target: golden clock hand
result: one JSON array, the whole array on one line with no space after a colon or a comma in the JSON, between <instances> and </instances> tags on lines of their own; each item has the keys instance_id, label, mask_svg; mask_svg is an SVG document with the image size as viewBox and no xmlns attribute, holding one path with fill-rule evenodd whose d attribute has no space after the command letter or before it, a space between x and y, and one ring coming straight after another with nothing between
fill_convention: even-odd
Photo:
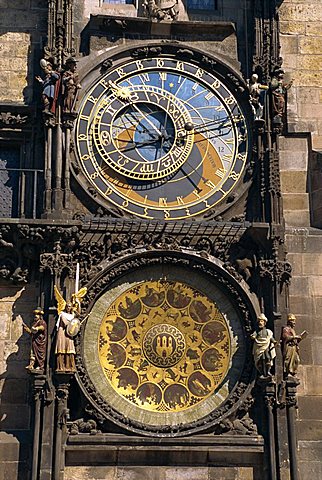
<instances>
[{"instance_id":1,"label":"golden clock hand","mask_svg":"<svg viewBox=\"0 0 322 480\"><path fill-rule=\"evenodd\" d=\"M166 113L164 121L164 127L163 125L164 133L166 130L167 123L168 117L168 112L170 101L170 99L168 99L167 107L166 109ZM160 146L160 150L161 156L159 161L158 164L157 170L159 170L160 166L161 159L162 155L162 150L165 138L165 136L166 135L162 134L161 144ZM157 155L156 154L155 160L157 159Z\"/></svg>"},{"instance_id":2,"label":"golden clock hand","mask_svg":"<svg viewBox=\"0 0 322 480\"><path fill-rule=\"evenodd\" d=\"M162 132L154 125L152 121L150 121L148 117L144 115L137 105L131 102L131 105L136 111L142 115L143 119L145 119L150 126L155 130L160 137L162 137Z\"/></svg>"},{"instance_id":3,"label":"golden clock hand","mask_svg":"<svg viewBox=\"0 0 322 480\"><path fill-rule=\"evenodd\" d=\"M207 131L218 130L222 128L228 128L228 127L232 128L232 123L237 123L243 119L239 116L235 119L230 116L227 116L224 118L209 121L202 124L194 124L191 122L187 122L181 130L185 130L188 134L192 134L194 129L195 132L202 133Z\"/></svg>"},{"instance_id":4,"label":"golden clock hand","mask_svg":"<svg viewBox=\"0 0 322 480\"><path fill-rule=\"evenodd\" d=\"M147 122L158 134L158 135L162 136L162 134L153 123L147 118L149 117L144 116L142 112L136 104L132 101L130 97L130 93L131 93L129 89L125 87L118 87L113 81L109 80L108 83L111 90L113 90L117 97L118 97L122 100L126 100L136 111L142 115L142 116Z\"/></svg>"}]
</instances>

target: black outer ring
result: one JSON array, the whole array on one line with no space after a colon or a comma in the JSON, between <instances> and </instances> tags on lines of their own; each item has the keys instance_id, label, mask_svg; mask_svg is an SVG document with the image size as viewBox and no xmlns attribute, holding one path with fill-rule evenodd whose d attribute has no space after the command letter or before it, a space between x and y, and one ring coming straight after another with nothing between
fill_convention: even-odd
<instances>
[{"instance_id":1,"label":"black outer ring","mask_svg":"<svg viewBox=\"0 0 322 480\"><path fill-rule=\"evenodd\" d=\"M84 302L84 306L89 312L95 302L104 292L110 288L114 281L126 276L127 274L145 266L168 264L182 266L191 274L197 271L216 284L230 299L239 315L244 332L246 351L244 366L237 383L225 401L216 409L206 416L188 424L168 425L153 427L125 417L109 405L107 399L103 398L96 390L88 374L83 361L83 341L84 325L82 325L81 334L75 339L77 373L76 377L82 391L95 410L98 418L104 418L113 422L121 428L125 428L133 433L147 436L166 437L178 437L211 431L225 418L229 417L241 407L249 395L254 385L255 371L252 359L250 334L259 312L259 306L255 304L246 284L239 282L223 268L222 262L215 258L205 259L191 252L184 252L157 250L142 250L138 252L125 252L121 258L111 262L106 261L102 262L103 272L95 278L88 285L87 306Z\"/></svg>"},{"instance_id":2,"label":"black outer ring","mask_svg":"<svg viewBox=\"0 0 322 480\"><path fill-rule=\"evenodd\" d=\"M132 46L120 47L104 53L99 56L93 54L93 59L90 55L82 64L79 69L79 77L83 86L79 98L79 104L93 86L111 70L135 59L171 57L200 66L205 70L216 75L221 82L232 92L244 114L248 135L248 145L247 162L242 175L235 186L234 191L237 195L228 199L226 198L212 209L218 216L233 206L244 194L250 186L251 182L247 167L251 161L252 149L252 120L253 116L249 99L249 92L246 84L240 73L219 57L204 51L183 43L164 43L152 42L147 45L148 53L141 57L142 44L137 44ZM94 202L105 208L120 208L109 202L100 195L92 194L92 185L84 174L75 150L73 154L79 167L75 170L72 163L72 172L77 181ZM209 216L209 210L204 213L194 215L195 219ZM110 66L102 71L103 65L110 61ZM125 211L124 211L124 216L133 216Z\"/></svg>"}]
</instances>

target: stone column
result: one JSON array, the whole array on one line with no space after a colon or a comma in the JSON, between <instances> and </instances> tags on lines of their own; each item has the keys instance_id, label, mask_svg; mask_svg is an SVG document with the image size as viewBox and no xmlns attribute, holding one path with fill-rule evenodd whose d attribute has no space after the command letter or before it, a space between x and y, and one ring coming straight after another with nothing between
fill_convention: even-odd
<instances>
[{"instance_id":1,"label":"stone column","mask_svg":"<svg viewBox=\"0 0 322 480\"><path fill-rule=\"evenodd\" d=\"M46 376L42 374L35 374L33 381L34 407L33 443L32 456L32 469L31 480L38 480L38 472L39 464L38 466L39 452L40 439L41 431L40 433L41 414L42 398L43 400Z\"/></svg>"},{"instance_id":2,"label":"stone column","mask_svg":"<svg viewBox=\"0 0 322 480\"><path fill-rule=\"evenodd\" d=\"M59 480L63 478L64 462L64 457L63 453L67 432L67 422L69 415L69 411L67 407L67 403L69 392L70 382L74 374L57 373L55 374L56 386L56 404L55 427L56 432L54 450L54 465L53 480Z\"/></svg>"},{"instance_id":3,"label":"stone column","mask_svg":"<svg viewBox=\"0 0 322 480\"><path fill-rule=\"evenodd\" d=\"M275 419L274 419L276 404L276 385L274 377L269 378L267 376L265 379L261 379L260 382L262 388L264 399L264 403L266 407L267 421L267 439L266 443L268 447L269 466L268 475L269 480L276 480L277 476L276 452L275 437Z\"/></svg>"},{"instance_id":4,"label":"stone column","mask_svg":"<svg viewBox=\"0 0 322 480\"><path fill-rule=\"evenodd\" d=\"M45 127L46 131L45 155L45 191L44 206L44 210L45 216L51 212L52 208L52 144L53 126L49 124Z\"/></svg>"},{"instance_id":5,"label":"stone column","mask_svg":"<svg viewBox=\"0 0 322 480\"><path fill-rule=\"evenodd\" d=\"M296 389L299 384L299 380L293 377L288 377L286 380L286 409L287 417L288 439L289 454L290 464L290 468L291 480L299 480L299 477L297 461L297 443L295 426L296 416L296 409L298 408L296 394Z\"/></svg>"}]
</instances>

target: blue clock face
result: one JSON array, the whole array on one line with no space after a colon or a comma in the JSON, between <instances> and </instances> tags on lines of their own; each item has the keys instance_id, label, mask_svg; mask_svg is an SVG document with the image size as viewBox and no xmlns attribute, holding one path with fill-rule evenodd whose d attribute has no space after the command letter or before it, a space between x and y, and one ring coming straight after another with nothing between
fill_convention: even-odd
<instances>
[{"instance_id":1,"label":"blue clock face","mask_svg":"<svg viewBox=\"0 0 322 480\"><path fill-rule=\"evenodd\" d=\"M176 132L175 125L166 111L157 106L153 106L142 102L134 108L131 104L125 108L115 120L114 125L118 145L120 150L123 150L126 156L134 160L146 162L156 162L166 156L174 145ZM122 139L122 131L126 136Z\"/></svg>"},{"instance_id":2,"label":"blue clock face","mask_svg":"<svg viewBox=\"0 0 322 480\"><path fill-rule=\"evenodd\" d=\"M150 219L178 220L203 213L223 201L235 187L244 174L248 150L247 127L243 112L236 98L214 73L206 70L195 64L168 57L131 60L112 69L95 83L83 99L76 129L76 141L79 158L85 176L95 187L103 198L133 214Z\"/></svg>"}]
</instances>

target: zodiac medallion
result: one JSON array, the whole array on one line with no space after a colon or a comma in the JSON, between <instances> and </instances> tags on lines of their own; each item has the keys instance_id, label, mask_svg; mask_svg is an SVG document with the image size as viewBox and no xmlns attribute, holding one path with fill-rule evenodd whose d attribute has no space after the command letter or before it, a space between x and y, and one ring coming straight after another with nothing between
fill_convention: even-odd
<instances>
[{"instance_id":1,"label":"zodiac medallion","mask_svg":"<svg viewBox=\"0 0 322 480\"><path fill-rule=\"evenodd\" d=\"M203 402L218 390L226 378L230 365L232 353L232 339L227 320L214 301L193 287L182 282L161 280L138 283L119 295L107 309L99 329L98 350L100 365L106 380L117 394L140 409L162 413L188 410Z\"/></svg>"}]
</instances>

